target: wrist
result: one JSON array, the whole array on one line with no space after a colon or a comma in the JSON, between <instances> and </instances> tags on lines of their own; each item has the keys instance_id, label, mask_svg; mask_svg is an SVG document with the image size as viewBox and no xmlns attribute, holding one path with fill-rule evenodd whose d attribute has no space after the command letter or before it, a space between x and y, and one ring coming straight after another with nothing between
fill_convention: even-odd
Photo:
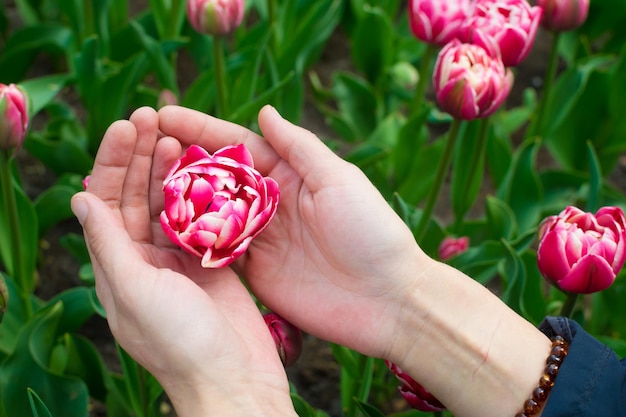
<instances>
[{"instance_id":1,"label":"wrist","mask_svg":"<svg viewBox=\"0 0 626 417\"><path fill-rule=\"evenodd\" d=\"M488 290L456 269L432 259L421 264L421 271L407 290L398 310L399 315L394 319L396 336L388 351L388 359L395 363L430 391L457 416L472 415L492 416L515 415L536 385L550 350L550 340L531 324L518 315Z\"/></svg>"},{"instance_id":2,"label":"wrist","mask_svg":"<svg viewBox=\"0 0 626 417\"><path fill-rule=\"evenodd\" d=\"M183 384L167 387L166 391L179 417L246 417L252 415L262 417L297 417L289 392L288 387L274 387L262 381L252 385L248 380L245 384L237 385L235 389L232 384L213 384L209 385L193 384Z\"/></svg>"}]
</instances>

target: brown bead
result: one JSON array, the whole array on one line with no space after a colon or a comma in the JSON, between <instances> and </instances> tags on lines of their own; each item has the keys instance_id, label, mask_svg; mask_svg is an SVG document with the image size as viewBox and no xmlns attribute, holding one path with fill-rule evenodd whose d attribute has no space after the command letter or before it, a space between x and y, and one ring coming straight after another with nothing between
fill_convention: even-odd
<instances>
[{"instance_id":1,"label":"brown bead","mask_svg":"<svg viewBox=\"0 0 626 417\"><path fill-rule=\"evenodd\" d=\"M545 402L548 396L548 391L539 386L539 387L535 388L532 395L532 399L539 403Z\"/></svg>"},{"instance_id":2,"label":"brown bead","mask_svg":"<svg viewBox=\"0 0 626 417\"><path fill-rule=\"evenodd\" d=\"M554 385L561 364L568 353L569 345L561 336L557 336L552 339L552 347L551 352L546 361L546 366L537 386L533 392L531 397L524 403L523 411L519 412L515 417L530 417L538 415L541 411L543 405L547 399L551 390Z\"/></svg>"},{"instance_id":3,"label":"brown bead","mask_svg":"<svg viewBox=\"0 0 626 417\"><path fill-rule=\"evenodd\" d=\"M547 365L545 369L545 374L549 376L552 381L554 381L559 370L559 366L556 364L550 363L552 364Z\"/></svg>"},{"instance_id":4,"label":"brown bead","mask_svg":"<svg viewBox=\"0 0 626 417\"><path fill-rule=\"evenodd\" d=\"M567 354L567 350L565 346L557 345L558 346L554 346L551 352L551 356L555 356L560 358L562 360Z\"/></svg>"},{"instance_id":5,"label":"brown bead","mask_svg":"<svg viewBox=\"0 0 626 417\"><path fill-rule=\"evenodd\" d=\"M548 390L552 388L554 385L554 380L551 379L549 375L545 374L540 378L539 383L539 387L543 388L544 390Z\"/></svg>"},{"instance_id":6,"label":"brown bead","mask_svg":"<svg viewBox=\"0 0 626 417\"><path fill-rule=\"evenodd\" d=\"M537 414L538 414L541 409L541 404L540 404L532 399L528 399L525 403L523 412L528 416L533 416Z\"/></svg>"}]
</instances>

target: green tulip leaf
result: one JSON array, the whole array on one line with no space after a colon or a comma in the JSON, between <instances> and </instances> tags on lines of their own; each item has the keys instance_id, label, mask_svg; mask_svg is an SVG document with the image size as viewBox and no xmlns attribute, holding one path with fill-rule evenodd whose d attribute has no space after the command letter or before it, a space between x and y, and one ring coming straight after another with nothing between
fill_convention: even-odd
<instances>
[{"instance_id":1,"label":"green tulip leaf","mask_svg":"<svg viewBox=\"0 0 626 417\"><path fill-rule=\"evenodd\" d=\"M34 417L53 417L49 410L45 404L37 394L35 391L29 388L27 390L29 402L31 407L32 412Z\"/></svg>"},{"instance_id":2,"label":"green tulip leaf","mask_svg":"<svg viewBox=\"0 0 626 417\"><path fill-rule=\"evenodd\" d=\"M54 75L31 79L26 80L20 83L21 88L25 91L29 99L30 105L30 117L32 118L44 108L54 99L69 80L70 76L66 74L59 75Z\"/></svg>"},{"instance_id":3,"label":"green tulip leaf","mask_svg":"<svg viewBox=\"0 0 626 417\"><path fill-rule=\"evenodd\" d=\"M5 407L15 415L25 416L30 414L31 410L27 389L30 388L37 393L53 415L59 416L88 417L89 392L84 382L77 378L55 373L48 368L52 350L55 345L58 336L57 329L63 314L63 306L61 302L41 310L27 323L20 330L16 347L13 353L4 359L0 367L0 387L1 397L6 399Z\"/></svg>"},{"instance_id":4,"label":"green tulip leaf","mask_svg":"<svg viewBox=\"0 0 626 417\"><path fill-rule=\"evenodd\" d=\"M8 83L17 81L23 79L34 59L38 54L44 51L58 54L65 53L71 49L72 37L71 31L66 27L56 24L39 24L31 26L27 25L21 29L15 31L3 47L0 57L0 82Z\"/></svg>"},{"instance_id":5,"label":"green tulip leaf","mask_svg":"<svg viewBox=\"0 0 626 417\"><path fill-rule=\"evenodd\" d=\"M363 402L357 399L356 402L357 406L362 413L367 417L385 417L385 414L377 408L372 405L365 402Z\"/></svg>"},{"instance_id":6,"label":"green tulip leaf","mask_svg":"<svg viewBox=\"0 0 626 417\"><path fill-rule=\"evenodd\" d=\"M333 78L333 85L332 89L339 109L339 113L350 130L351 134L343 139L357 141L363 141L375 130L378 118L378 101L375 93L371 86L364 80L354 75L347 73L336 73Z\"/></svg>"},{"instance_id":7,"label":"green tulip leaf","mask_svg":"<svg viewBox=\"0 0 626 417\"><path fill-rule=\"evenodd\" d=\"M603 178L599 160L592 143L588 141L587 146L589 158L590 175L589 182L589 194L587 200L587 205L586 210L595 213L599 208L600 191L602 186Z\"/></svg>"},{"instance_id":8,"label":"green tulip leaf","mask_svg":"<svg viewBox=\"0 0 626 417\"><path fill-rule=\"evenodd\" d=\"M362 72L371 84L376 84L379 79L384 75L392 63L393 56L392 56L394 36L394 30L390 18L385 14L383 10L377 7L366 7L351 36L352 44L351 49L353 60L358 70Z\"/></svg>"},{"instance_id":9,"label":"green tulip leaf","mask_svg":"<svg viewBox=\"0 0 626 417\"><path fill-rule=\"evenodd\" d=\"M540 143L535 141L527 141L516 151L513 161L505 179L498 190L497 197L509 205L515 214L519 229L523 231L536 226L540 219L541 211L541 206L536 203L542 200L543 192L539 178L535 168L535 162Z\"/></svg>"},{"instance_id":10,"label":"green tulip leaf","mask_svg":"<svg viewBox=\"0 0 626 417\"><path fill-rule=\"evenodd\" d=\"M63 185L56 185L47 189L38 196L34 203L39 223L39 236L42 237L50 228L59 222L74 217L70 207L70 201L72 196L79 190Z\"/></svg>"},{"instance_id":11,"label":"green tulip leaf","mask_svg":"<svg viewBox=\"0 0 626 417\"><path fill-rule=\"evenodd\" d=\"M517 234L517 226L515 218L515 215L509 206L504 202L495 197L487 196L486 201L486 207L487 227L489 228L491 237L496 240L503 239L510 239Z\"/></svg>"}]
</instances>

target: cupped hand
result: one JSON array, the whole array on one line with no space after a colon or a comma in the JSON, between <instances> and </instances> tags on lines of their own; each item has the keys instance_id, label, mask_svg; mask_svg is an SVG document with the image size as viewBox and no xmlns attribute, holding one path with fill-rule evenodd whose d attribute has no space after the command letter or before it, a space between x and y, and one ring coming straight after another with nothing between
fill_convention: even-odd
<instances>
[{"instance_id":1,"label":"cupped hand","mask_svg":"<svg viewBox=\"0 0 626 417\"><path fill-rule=\"evenodd\" d=\"M403 293L416 283L414 279L427 264L429 258L420 250L408 229L362 172L336 155L313 134L284 120L271 106L260 111L259 122L263 137L239 126L181 107L170 106L159 110L160 131L179 140L185 145L197 144L212 152L224 146L244 143L251 151L257 168L262 174L274 178L280 186L281 198L276 216L267 228L253 241L248 250L234 265L234 269L245 278L255 295L267 306L306 331L324 339L339 343L373 356L385 356L396 337L392 319L402 307Z\"/></svg>"},{"instance_id":2,"label":"cupped hand","mask_svg":"<svg viewBox=\"0 0 626 417\"><path fill-rule=\"evenodd\" d=\"M199 415L206 400L212 399L213 414L222 403L224 409L234 410L231 400L244 404L249 392L274 391L290 407L288 383L273 340L254 301L235 273L231 269L208 270L201 268L198 259L174 247L163 234L159 222L159 214L163 207L162 182L170 166L181 155L181 144L176 140L162 136L158 130L158 117L154 110L143 108L136 111L128 121L118 121L107 130L97 155L87 192L78 194L73 198L72 207L83 226L95 273L97 294L107 313L107 319L113 334L123 348L158 379L171 397L180 415Z\"/></svg>"}]
</instances>

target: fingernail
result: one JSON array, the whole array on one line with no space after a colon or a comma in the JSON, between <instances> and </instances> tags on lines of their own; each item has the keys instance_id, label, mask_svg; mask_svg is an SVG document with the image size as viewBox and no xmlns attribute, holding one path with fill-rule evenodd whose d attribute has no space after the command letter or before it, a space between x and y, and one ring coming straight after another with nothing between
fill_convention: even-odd
<instances>
[{"instance_id":1,"label":"fingernail","mask_svg":"<svg viewBox=\"0 0 626 417\"><path fill-rule=\"evenodd\" d=\"M88 205L84 198L78 196L74 196L71 201L71 209L81 225L83 225L86 218L88 214Z\"/></svg>"}]
</instances>

